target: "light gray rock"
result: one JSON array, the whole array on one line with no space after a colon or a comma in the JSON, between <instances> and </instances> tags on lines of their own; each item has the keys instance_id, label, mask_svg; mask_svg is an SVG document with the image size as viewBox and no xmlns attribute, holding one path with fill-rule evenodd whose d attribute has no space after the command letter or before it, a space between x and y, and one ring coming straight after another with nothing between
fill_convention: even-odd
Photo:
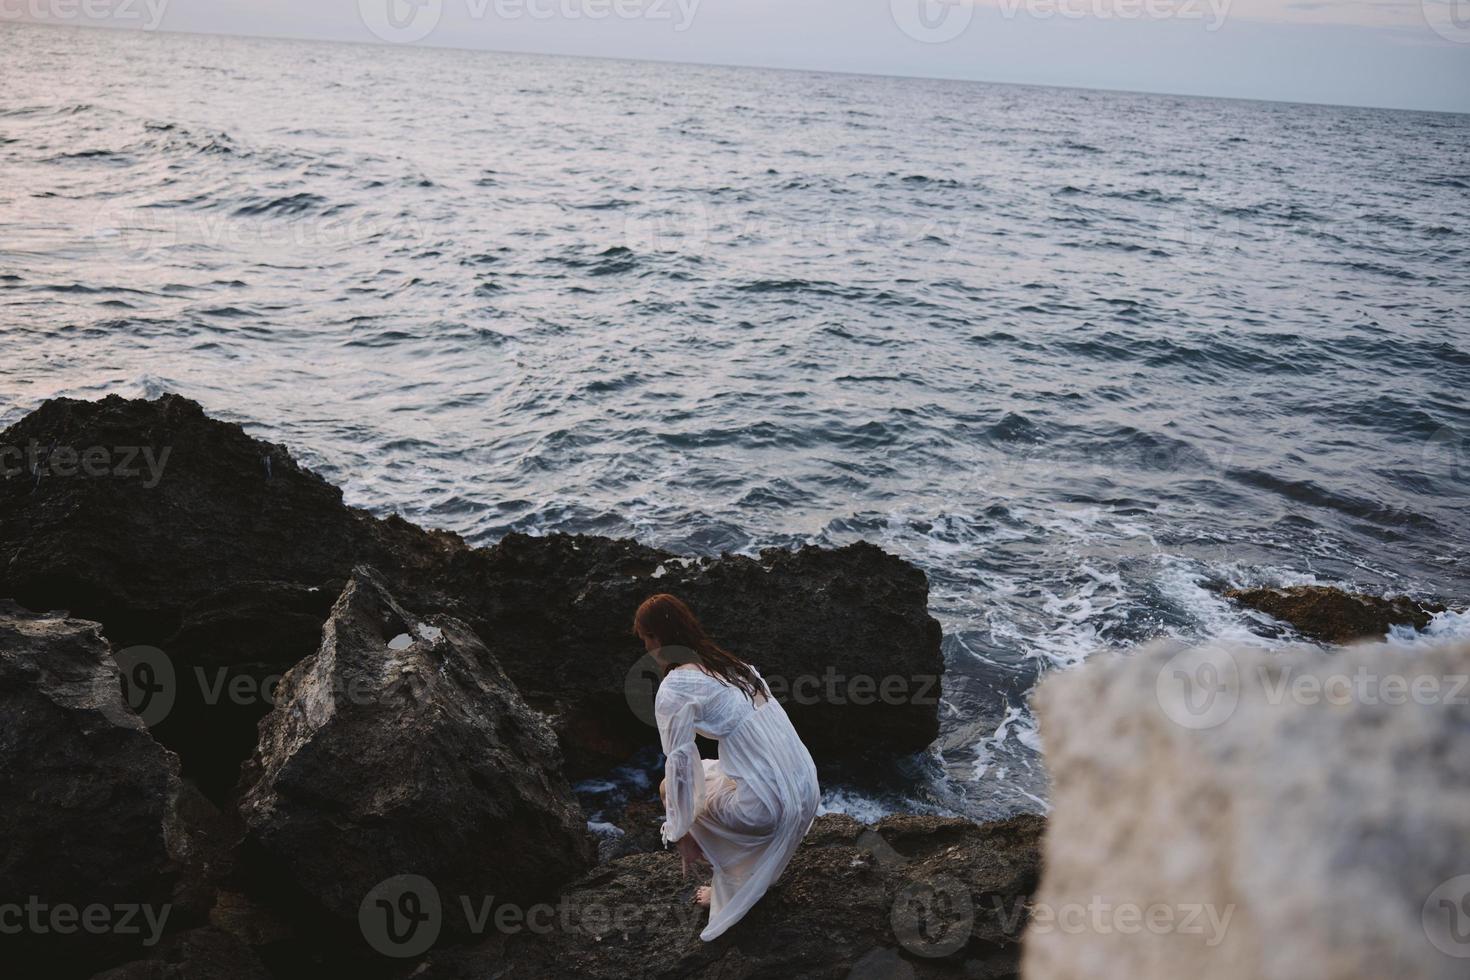
<instances>
[{"instance_id":1,"label":"light gray rock","mask_svg":"<svg viewBox=\"0 0 1470 980\"><path fill-rule=\"evenodd\" d=\"M1045 681L1035 698L1055 803L1045 841L1043 882L1025 939L1024 976L1035 980L1124 976L1134 980L1357 980L1367 977L1461 980L1470 974L1470 654L1470 645L1410 648L1379 644L1337 651L1154 647L1131 657L1110 656Z\"/></svg>"},{"instance_id":2,"label":"light gray rock","mask_svg":"<svg viewBox=\"0 0 1470 980\"><path fill-rule=\"evenodd\" d=\"M319 651L290 670L280 684L275 709L261 724L260 748L248 768L240 810L269 888L279 891L282 908L295 899L305 914L321 912L343 924L356 925L380 883L408 874L424 879L444 896L445 930L464 934L469 927L461 898L528 902L544 898L591 865L592 850L583 815L563 777L557 739L544 719L527 707L490 652L468 628L445 616L421 621L398 604L375 571L359 566L333 609Z\"/></svg>"}]
</instances>

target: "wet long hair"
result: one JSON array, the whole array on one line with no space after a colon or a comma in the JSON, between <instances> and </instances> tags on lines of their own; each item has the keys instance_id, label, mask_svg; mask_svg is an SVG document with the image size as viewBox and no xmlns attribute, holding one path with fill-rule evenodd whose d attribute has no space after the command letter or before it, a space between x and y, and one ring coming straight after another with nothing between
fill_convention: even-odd
<instances>
[{"instance_id":1,"label":"wet long hair","mask_svg":"<svg viewBox=\"0 0 1470 980\"><path fill-rule=\"evenodd\" d=\"M682 647L693 651L705 671L744 692L754 703L759 696L768 696L765 687L749 663L718 645L708 634L688 605L672 594L660 593L651 596L640 605L635 615L633 630L640 638L653 637L660 647ZM671 662L665 669L665 673L680 664Z\"/></svg>"}]
</instances>

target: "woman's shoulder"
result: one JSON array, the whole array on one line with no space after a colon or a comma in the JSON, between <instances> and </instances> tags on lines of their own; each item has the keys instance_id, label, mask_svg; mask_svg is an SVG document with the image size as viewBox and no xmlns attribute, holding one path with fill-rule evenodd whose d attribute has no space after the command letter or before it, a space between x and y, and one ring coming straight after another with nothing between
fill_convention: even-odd
<instances>
[{"instance_id":1,"label":"woman's shoulder","mask_svg":"<svg viewBox=\"0 0 1470 980\"><path fill-rule=\"evenodd\" d=\"M656 691L655 700L656 709L661 713L671 713L680 705L693 701L703 701L715 693L710 685L718 685L718 681L699 668L691 666L672 669L664 675Z\"/></svg>"},{"instance_id":2,"label":"woman's shoulder","mask_svg":"<svg viewBox=\"0 0 1470 980\"><path fill-rule=\"evenodd\" d=\"M708 671L698 664L685 664L674 668L666 673L660 686L660 691L667 689L685 695L696 695L709 692L715 692L728 686L726 681Z\"/></svg>"},{"instance_id":3,"label":"woman's shoulder","mask_svg":"<svg viewBox=\"0 0 1470 980\"><path fill-rule=\"evenodd\" d=\"M707 671L700 664L690 663L680 665L670 670L665 676L664 681L672 680L677 683L690 684L698 684L706 682L719 683L719 679Z\"/></svg>"}]
</instances>

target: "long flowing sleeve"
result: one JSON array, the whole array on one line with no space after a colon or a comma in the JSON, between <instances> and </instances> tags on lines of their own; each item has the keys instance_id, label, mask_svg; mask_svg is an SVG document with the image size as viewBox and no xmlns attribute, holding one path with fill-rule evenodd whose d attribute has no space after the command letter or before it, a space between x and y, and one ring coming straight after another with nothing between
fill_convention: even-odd
<instances>
[{"instance_id":1,"label":"long flowing sleeve","mask_svg":"<svg viewBox=\"0 0 1470 980\"><path fill-rule=\"evenodd\" d=\"M666 760L665 766L666 818L661 831L665 843L677 840L687 834L704 802L705 795L704 772L695 741L695 723L698 718L700 702L695 692L678 683L669 683L668 679L660 687L655 707L656 719Z\"/></svg>"}]
</instances>

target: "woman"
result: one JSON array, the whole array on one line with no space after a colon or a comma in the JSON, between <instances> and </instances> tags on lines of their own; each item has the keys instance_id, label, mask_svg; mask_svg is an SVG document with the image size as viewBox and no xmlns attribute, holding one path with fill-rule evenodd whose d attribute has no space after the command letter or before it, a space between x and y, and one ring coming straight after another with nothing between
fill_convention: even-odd
<instances>
[{"instance_id":1,"label":"woman","mask_svg":"<svg viewBox=\"0 0 1470 980\"><path fill-rule=\"evenodd\" d=\"M644 601L635 614L634 630L665 672L655 700L655 715L667 761L660 791L667 812L662 831L665 842L675 842L686 866L703 861L712 865L713 885L698 890L696 901L710 908L710 919L700 938L710 942L740 920L783 871L813 821L820 798L815 765L784 712L754 667L718 646L707 634L687 605L670 594L657 594ZM719 759L701 761L695 742L696 733L719 741Z\"/></svg>"}]
</instances>

